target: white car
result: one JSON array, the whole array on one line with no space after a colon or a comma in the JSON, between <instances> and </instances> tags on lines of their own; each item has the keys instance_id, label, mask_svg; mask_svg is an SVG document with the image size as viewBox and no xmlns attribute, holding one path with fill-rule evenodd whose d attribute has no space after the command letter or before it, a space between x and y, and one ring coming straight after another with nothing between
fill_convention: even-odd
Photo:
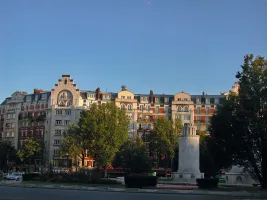
<instances>
[{"instance_id":1,"label":"white car","mask_svg":"<svg viewBox=\"0 0 267 200\"><path fill-rule=\"evenodd\" d=\"M8 180L14 180L18 181L22 180L22 173L13 172L13 173L7 175L6 178Z\"/></svg>"}]
</instances>

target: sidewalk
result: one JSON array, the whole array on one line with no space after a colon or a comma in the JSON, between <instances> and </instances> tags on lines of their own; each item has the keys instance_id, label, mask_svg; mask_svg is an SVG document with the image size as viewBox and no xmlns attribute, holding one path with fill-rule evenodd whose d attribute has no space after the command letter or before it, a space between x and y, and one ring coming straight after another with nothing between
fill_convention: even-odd
<instances>
[{"instance_id":1,"label":"sidewalk","mask_svg":"<svg viewBox=\"0 0 267 200\"><path fill-rule=\"evenodd\" d=\"M255 192L243 191L216 191L208 190L190 189L183 188L183 189L174 188L170 188L166 189L167 188L162 188L160 184L159 187L158 187L151 189L146 189L124 188L117 188L110 186L112 187L92 187L77 185L70 185L47 183L49 184L30 184L23 182L16 182L11 181L7 182L0 182L0 186L14 187L35 188L53 189L72 190L94 191L99 191L120 192L129 192L134 193L138 192L147 193L171 194L182 194L203 195L215 195L224 196L245 197L263 197L267 198L267 191L259 191Z\"/></svg>"}]
</instances>

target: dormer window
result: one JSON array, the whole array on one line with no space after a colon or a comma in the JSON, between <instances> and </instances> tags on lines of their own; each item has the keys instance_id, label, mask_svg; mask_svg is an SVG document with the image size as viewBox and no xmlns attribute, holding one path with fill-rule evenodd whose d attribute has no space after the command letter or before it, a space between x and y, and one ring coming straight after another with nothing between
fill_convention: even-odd
<instances>
[{"instance_id":1,"label":"dormer window","mask_svg":"<svg viewBox=\"0 0 267 200\"><path fill-rule=\"evenodd\" d=\"M131 99L131 96L127 96L127 99Z\"/></svg>"},{"instance_id":2,"label":"dormer window","mask_svg":"<svg viewBox=\"0 0 267 200\"><path fill-rule=\"evenodd\" d=\"M64 84L67 84L67 79L65 79L64 82Z\"/></svg>"},{"instance_id":3,"label":"dormer window","mask_svg":"<svg viewBox=\"0 0 267 200\"><path fill-rule=\"evenodd\" d=\"M121 96L121 99L125 99L125 96Z\"/></svg>"}]
</instances>

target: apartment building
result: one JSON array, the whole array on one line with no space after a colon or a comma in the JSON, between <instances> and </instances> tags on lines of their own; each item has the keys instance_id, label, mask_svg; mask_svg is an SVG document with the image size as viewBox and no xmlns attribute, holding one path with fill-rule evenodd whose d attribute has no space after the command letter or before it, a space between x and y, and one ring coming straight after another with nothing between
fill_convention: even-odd
<instances>
[{"instance_id":1,"label":"apartment building","mask_svg":"<svg viewBox=\"0 0 267 200\"><path fill-rule=\"evenodd\" d=\"M195 124L197 130L206 131L209 124L210 118L216 110L216 106L227 96L227 92L219 95L208 95L204 93L201 95L191 95L183 91L174 95L166 94L155 94L152 90L147 94L135 94L124 85L119 92L113 92L101 91L99 87L95 90L80 90L69 75L63 75L57 82L51 90L47 91L35 89L31 95L24 92L15 92L0 105L0 132L2 138L12 141L16 148L20 148L25 138L29 136L34 137L39 140L43 141L45 149L44 154L36 157L36 165L44 164L48 167L49 165L60 166L68 166L71 162L68 155L60 156L59 148L62 142L64 134L67 130L69 125L76 123L82 110L90 109L92 104L100 104L112 101L120 108L125 108L130 120L128 132L129 136L140 135L148 146L147 136L153 128L153 121L158 118L175 119L181 119L183 123L188 122ZM94 161L91 157L86 157L85 162L85 166L94 167ZM237 85L231 89L236 90Z\"/></svg>"}]
</instances>

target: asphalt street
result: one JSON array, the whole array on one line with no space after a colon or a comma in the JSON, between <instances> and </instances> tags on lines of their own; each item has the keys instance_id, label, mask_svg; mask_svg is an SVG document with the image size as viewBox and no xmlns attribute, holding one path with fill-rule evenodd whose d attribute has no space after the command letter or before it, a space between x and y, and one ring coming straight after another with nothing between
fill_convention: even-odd
<instances>
[{"instance_id":1,"label":"asphalt street","mask_svg":"<svg viewBox=\"0 0 267 200\"><path fill-rule=\"evenodd\" d=\"M83 199L102 200L137 200L135 199L142 200L152 199L155 200L180 200L178 199L185 200L222 200L251 199L249 198L242 198L222 196L216 196L206 195L208 196L200 195L194 195L168 194L146 193L135 193L119 192L85 191L71 190L49 189L23 188L15 187L0 187L0 200L75 200Z\"/></svg>"}]
</instances>

